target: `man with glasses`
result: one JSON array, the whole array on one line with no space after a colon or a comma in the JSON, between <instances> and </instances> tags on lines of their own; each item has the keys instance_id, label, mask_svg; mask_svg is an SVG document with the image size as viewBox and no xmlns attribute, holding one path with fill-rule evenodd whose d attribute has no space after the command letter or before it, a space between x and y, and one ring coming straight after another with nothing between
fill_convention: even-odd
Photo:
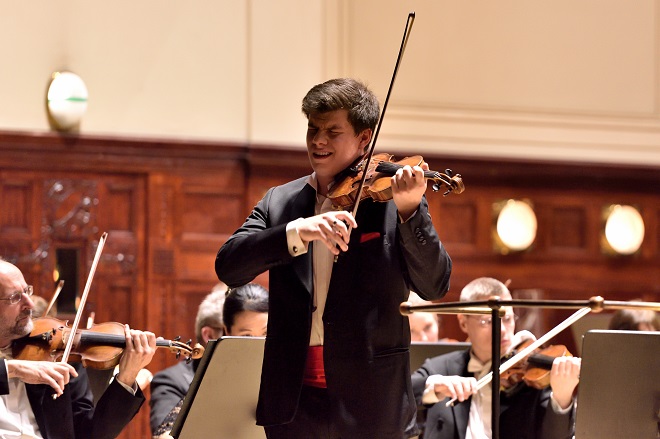
<instances>
[{"instance_id":1,"label":"man with glasses","mask_svg":"<svg viewBox=\"0 0 660 439\"><path fill-rule=\"evenodd\" d=\"M153 333L131 330L125 325L126 347L119 364L120 370L95 407L85 370L80 364L73 365L58 362L21 360L12 359L12 346L14 341L28 335L33 330L32 313L34 305L31 299L33 288L27 284L20 270L12 264L0 259L0 437L41 438L56 439L115 438L138 411L145 399L136 382L138 372L150 362L156 350L156 338Z\"/></svg>"},{"instance_id":2,"label":"man with glasses","mask_svg":"<svg viewBox=\"0 0 660 439\"><path fill-rule=\"evenodd\" d=\"M476 381L491 371L492 331L492 318L488 316L457 314L459 325L472 344L471 349L454 352L429 359L411 376L417 404L424 404L428 409L423 437L427 439L472 439L491 438L491 385L476 390ZM574 427L573 392L578 383L580 358L560 357L554 360L551 372L550 388L539 390L523 385L510 392L500 392L500 438L572 438ZM461 292L460 301L486 300L492 296L498 296L503 300L511 300L511 295L506 286L496 279L483 277L473 280ZM516 317L511 307L503 307L506 313L501 320L501 353L505 355L523 341L534 336L528 331L515 332ZM454 406L445 407L449 397L458 399Z\"/></svg>"}]
</instances>

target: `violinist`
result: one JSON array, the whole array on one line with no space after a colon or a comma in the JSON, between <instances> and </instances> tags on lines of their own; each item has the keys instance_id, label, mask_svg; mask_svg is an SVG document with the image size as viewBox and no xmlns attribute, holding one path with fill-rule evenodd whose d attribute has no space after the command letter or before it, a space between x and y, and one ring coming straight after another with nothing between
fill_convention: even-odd
<instances>
[{"instance_id":1,"label":"violinist","mask_svg":"<svg viewBox=\"0 0 660 439\"><path fill-rule=\"evenodd\" d=\"M138 411L145 399L136 382L137 373L150 362L156 350L156 338L153 333L131 330L125 326L126 347L120 362L120 371L95 407L85 370L79 363L74 366L66 363L43 361L15 360L12 356L12 342L31 333L33 327L32 314L34 304L31 299L32 287L27 284L20 270L12 264L0 259L0 437L42 438L51 439L115 438Z\"/></svg>"},{"instance_id":2,"label":"violinist","mask_svg":"<svg viewBox=\"0 0 660 439\"><path fill-rule=\"evenodd\" d=\"M448 290L451 262L431 221L425 196L426 184L422 171L429 166L403 166L391 179L392 199L386 202L362 201L355 219L351 212L333 209L328 193L336 177L365 154L379 117L379 103L374 94L358 80L342 78L330 80L312 87L303 99L302 110L307 119L306 143L313 174L270 189L237 231L227 241L218 252L215 265L217 276L231 287L242 285L268 270L270 295L268 326L256 423L265 426L266 438L361 438L398 439L406 437L405 426L415 421L416 407L410 386L409 359L410 332L407 319L398 312L400 301L407 299L411 289L426 299L441 298Z\"/></svg>"},{"instance_id":3,"label":"violinist","mask_svg":"<svg viewBox=\"0 0 660 439\"><path fill-rule=\"evenodd\" d=\"M491 371L491 316L457 314L459 325L472 344L470 349L446 354L427 360L412 376L413 387L417 402L428 407L426 422L423 435L424 439L491 438L491 385L486 386L476 391L477 380ZM539 390L521 383L506 392L501 392L500 433L501 438L572 438L574 428L574 402L573 393L578 383L580 358L566 356L554 358L550 375L550 387ZM460 294L460 301L486 300L492 296L498 296L503 300L512 300L506 285L495 279L485 277L476 279L467 284ZM504 354L533 335L527 331L515 332L515 316L511 307L503 307L506 311L501 323L501 352ZM458 398L453 408L445 405L446 398Z\"/></svg>"}]
</instances>

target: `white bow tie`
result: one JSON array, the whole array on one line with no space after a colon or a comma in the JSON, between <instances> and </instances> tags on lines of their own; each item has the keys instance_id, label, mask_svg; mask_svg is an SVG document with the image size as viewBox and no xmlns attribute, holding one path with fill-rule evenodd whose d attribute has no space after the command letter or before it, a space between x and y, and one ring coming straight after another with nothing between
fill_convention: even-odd
<instances>
[{"instance_id":1,"label":"white bow tie","mask_svg":"<svg viewBox=\"0 0 660 439\"><path fill-rule=\"evenodd\" d=\"M483 363L475 357L471 355L467 366L468 372L473 373L477 379L479 379L486 374L491 371L491 362L490 360L485 363Z\"/></svg>"}]
</instances>

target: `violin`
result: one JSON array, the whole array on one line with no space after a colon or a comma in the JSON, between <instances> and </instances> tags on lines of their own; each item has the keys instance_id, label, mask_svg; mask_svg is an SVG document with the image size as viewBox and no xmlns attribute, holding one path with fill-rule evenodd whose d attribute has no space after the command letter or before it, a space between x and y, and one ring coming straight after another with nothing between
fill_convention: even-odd
<instances>
[{"instance_id":1,"label":"violin","mask_svg":"<svg viewBox=\"0 0 660 439\"><path fill-rule=\"evenodd\" d=\"M125 347L125 338L124 325L117 322L107 322L93 325L88 329L77 329L75 333L69 360L82 362L83 366L95 369L104 370L113 368L119 363ZM65 348L71 336L71 329L65 321L50 317L42 317L33 320L34 327L29 335L15 341L12 346L13 359L37 361L61 361ZM205 348L198 344L193 347L177 340L164 340L160 338L155 342L157 347L170 349L178 358L183 352L188 361L202 357Z\"/></svg>"},{"instance_id":2,"label":"violin","mask_svg":"<svg viewBox=\"0 0 660 439\"><path fill-rule=\"evenodd\" d=\"M392 200L391 177L405 165L420 166L424 161L422 156L417 155L396 161L392 155L387 153L380 153L372 156L370 160L361 160L355 165L350 167L339 175L327 196L332 200L333 206L338 209L345 209L352 206L358 202L370 198L376 201L383 202ZM437 193L443 185L446 189L445 196L451 193L461 194L465 189L465 187L460 174L454 174L450 169L446 169L444 173L433 171L424 171L424 178L428 180L434 180L433 191ZM360 183L364 177L364 182L361 195L358 200L357 193L359 189ZM367 175L363 177L365 161L369 163L366 171Z\"/></svg>"},{"instance_id":3,"label":"violin","mask_svg":"<svg viewBox=\"0 0 660 439\"><path fill-rule=\"evenodd\" d=\"M569 357L573 356L564 345L551 345L543 349L538 349L515 364L510 368L500 374L500 384L501 388L505 393L510 392L517 388L520 382L536 389L542 389L550 386L550 371L555 358L564 356ZM506 357L506 359L513 357L514 355L532 344L533 340L525 340L515 347Z\"/></svg>"}]
</instances>

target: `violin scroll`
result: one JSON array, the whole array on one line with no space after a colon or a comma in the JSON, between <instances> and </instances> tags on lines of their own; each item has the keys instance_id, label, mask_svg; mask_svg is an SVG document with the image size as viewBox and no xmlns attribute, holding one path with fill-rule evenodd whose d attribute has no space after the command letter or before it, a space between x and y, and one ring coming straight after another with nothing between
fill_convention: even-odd
<instances>
[{"instance_id":1,"label":"violin scroll","mask_svg":"<svg viewBox=\"0 0 660 439\"><path fill-rule=\"evenodd\" d=\"M178 360L183 352L185 357L188 364L191 360L200 358L203 356L205 349L201 344L197 343L193 346L190 338L187 343L180 342L180 336L177 336L175 339L171 340L157 340L157 347L167 347L170 351L174 353ZM166 346L162 344L163 342L168 344ZM159 345L159 341L162 343Z\"/></svg>"}]
</instances>

